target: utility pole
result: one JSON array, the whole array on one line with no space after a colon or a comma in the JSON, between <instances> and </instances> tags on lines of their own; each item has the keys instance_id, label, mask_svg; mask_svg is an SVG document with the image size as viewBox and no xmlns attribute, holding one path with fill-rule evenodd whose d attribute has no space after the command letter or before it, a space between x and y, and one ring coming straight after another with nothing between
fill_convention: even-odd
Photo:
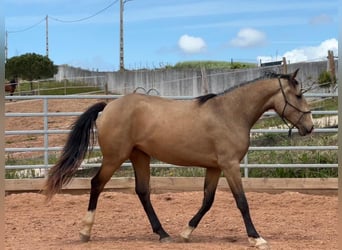
<instances>
[{"instance_id":1,"label":"utility pole","mask_svg":"<svg viewBox=\"0 0 342 250\"><path fill-rule=\"evenodd\" d=\"M5 61L7 61L8 57L8 32L6 29L5 38Z\"/></svg>"},{"instance_id":2,"label":"utility pole","mask_svg":"<svg viewBox=\"0 0 342 250\"><path fill-rule=\"evenodd\" d=\"M120 0L120 71L124 71L124 57L123 36L123 12L124 4L123 0Z\"/></svg>"},{"instance_id":3,"label":"utility pole","mask_svg":"<svg viewBox=\"0 0 342 250\"><path fill-rule=\"evenodd\" d=\"M48 15L46 15L46 56L49 57L49 47L48 32Z\"/></svg>"},{"instance_id":4,"label":"utility pole","mask_svg":"<svg viewBox=\"0 0 342 250\"><path fill-rule=\"evenodd\" d=\"M124 35L123 20L124 4L129 1L133 1L131 0L120 0L120 60L119 58L120 64L120 71L124 71L125 70L124 65Z\"/></svg>"}]
</instances>

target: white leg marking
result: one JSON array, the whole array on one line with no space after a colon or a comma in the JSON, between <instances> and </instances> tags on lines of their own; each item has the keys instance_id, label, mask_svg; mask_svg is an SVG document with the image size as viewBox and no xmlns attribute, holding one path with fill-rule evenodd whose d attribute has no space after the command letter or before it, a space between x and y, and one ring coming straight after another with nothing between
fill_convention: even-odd
<instances>
[{"instance_id":1,"label":"white leg marking","mask_svg":"<svg viewBox=\"0 0 342 250\"><path fill-rule=\"evenodd\" d=\"M91 228L92 228L95 218L95 211L88 211L86 215L83 220L83 229L80 231L80 235L81 241L85 242L89 241L90 237Z\"/></svg>"},{"instance_id":2,"label":"white leg marking","mask_svg":"<svg viewBox=\"0 0 342 250\"><path fill-rule=\"evenodd\" d=\"M183 240L188 241L189 241L189 239L191 235L195 228L190 226L187 226L180 235L183 239Z\"/></svg>"},{"instance_id":3,"label":"white leg marking","mask_svg":"<svg viewBox=\"0 0 342 250\"><path fill-rule=\"evenodd\" d=\"M262 237L256 238L249 237L248 239L250 243L250 245L258 248L259 249L264 250L268 250L270 249L266 240L265 241Z\"/></svg>"}]
</instances>

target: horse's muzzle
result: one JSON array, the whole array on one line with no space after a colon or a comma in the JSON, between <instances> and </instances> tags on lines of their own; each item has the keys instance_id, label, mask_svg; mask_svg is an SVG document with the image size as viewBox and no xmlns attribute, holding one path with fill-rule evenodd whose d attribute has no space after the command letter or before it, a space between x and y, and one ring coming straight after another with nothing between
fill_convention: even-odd
<instances>
[{"instance_id":1,"label":"horse's muzzle","mask_svg":"<svg viewBox=\"0 0 342 250\"><path fill-rule=\"evenodd\" d=\"M305 136L306 135L311 134L314 129L314 128L313 124L312 126L308 128L304 127L303 126L300 130L299 128L298 131L301 136Z\"/></svg>"}]
</instances>

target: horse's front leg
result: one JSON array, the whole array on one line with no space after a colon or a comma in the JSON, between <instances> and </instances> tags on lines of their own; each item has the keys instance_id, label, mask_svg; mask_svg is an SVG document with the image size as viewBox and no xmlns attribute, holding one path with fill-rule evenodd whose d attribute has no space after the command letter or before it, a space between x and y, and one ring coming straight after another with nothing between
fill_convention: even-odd
<instances>
[{"instance_id":1,"label":"horse's front leg","mask_svg":"<svg viewBox=\"0 0 342 250\"><path fill-rule=\"evenodd\" d=\"M206 173L204 185L204 195L202 205L198 212L196 214L190 221L188 225L183 231L180 235L185 241L188 241L194 229L196 228L203 217L210 209L213 203L217 186L221 172L221 170L217 168L207 168Z\"/></svg>"},{"instance_id":2,"label":"horse's front leg","mask_svg":"<svg viewBox=\"0 0 342 250\"><path fill-rule=\"evenodd\" d=\"M253 224L250 214L249 207L244 191L242 183L240 169L240 165L238 161L236 163L223 168L223 171L236 202L236 204L242 215L250 244L253 246L264 250L269 249L267 241L260 237Z\"/></svg>"}]
</instances>

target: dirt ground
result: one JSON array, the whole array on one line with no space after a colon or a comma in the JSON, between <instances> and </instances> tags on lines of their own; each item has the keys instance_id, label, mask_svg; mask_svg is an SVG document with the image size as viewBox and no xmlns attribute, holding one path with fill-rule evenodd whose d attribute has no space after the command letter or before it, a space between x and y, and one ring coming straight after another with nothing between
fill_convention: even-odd
<instances>
[{"instance_id":1,"label":"dirt ground","mask_svg":"<svg viewBox=\"0 0 342 250\"><path fill-rule=\"evenodd\" d=\"M62 194L56 195L50 203L45 203L44 196L40 194L29 193L9 195L5 197L5 248L14 250L28 249L144 249L254 249L249 247L241 215L236 207L231 194L224 191L218 191L213 207L203 219L193 234L190 243L183 243L178 235L200 206L202 198L202 192L153 194L152 199L155 209L164 227L173 238L174 243L159 243L158 236L152 233L148 220L136 195L113 192L105 192L100 197L94 226L92 232L91 241L87 243L80 242L78 234L81 227L81 222L86 211L89 195L76 195ZM337 196L330 196L310 195L291 192L287 192L280 194L254 193L247 193L252 217L255 225L260 234L268 241L272 249L325 249L337 249Z\"/></svg>"}]
</instances>

